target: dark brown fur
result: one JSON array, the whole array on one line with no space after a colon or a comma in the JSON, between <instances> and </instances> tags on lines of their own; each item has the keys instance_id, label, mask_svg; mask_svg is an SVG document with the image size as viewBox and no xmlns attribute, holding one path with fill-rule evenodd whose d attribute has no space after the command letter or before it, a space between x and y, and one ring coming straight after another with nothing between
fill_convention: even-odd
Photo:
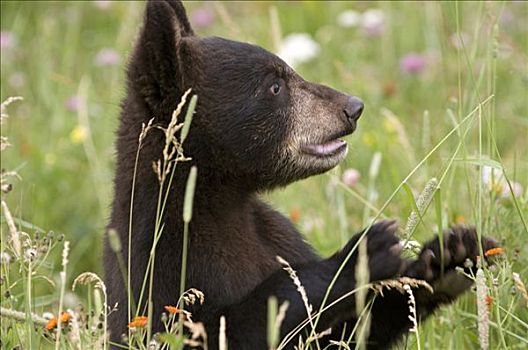
<instances>
[{"instance_id":1,"label":"dark brown fur","mask_svg":"<svg viewBox=\"0 0 528 350\"><path fill-rule=\"evenodd\" d=\"M189 88L200 97L189 136L184 145L185 152L193 161L179 164L170 194L163 219L164 229L156 253L153 302L154 306L153 326L155 331L161 331L160 316L164 305L174 305L179 297L183 224L181 218L184 189L190 166L198 166L198 176L192 221L190 227L186 287L193 287L205 292L205 305L191 308L194 320L205 323L209 338L209 350L217 347L219 316L226 315L228 340L231 349L266 349L266 304L269 296L276 295L280 301L289 300L290 306L281 329L282 337L307 316L295 286L275 259L277 255L283 256L296 270L315 309L319 307L327 287L345 257L357 242L359 235L354 236L345 248L328 259L318 257L289 220L258 199L258 192L324 172L337 164L345 154L315 157L302 151L305 144L321 144L352 133L363 107L359 100L324 86L305 81L279 58L259 47L218 38L195 37L180 1L151 1L147 3L144 26L129 63L127 95L123 103L117 142L117 163L113 209L109 227L117 231L123 246L122 259L127 262L129 216L134 166L141 125L154 117L157 125L166 126L184 91ZM160 158L165 139L160 131L152 131L146 138L140 152L133 209L131 289L137 301L152 244L159 184L151 164ZM403 275L426 279L433 284L440 284L439 246L436 238L428 244L417 261L411 262L401 258L393 222L382 221L367 232L370 278L374 281ZM397 292L387 292L384 298L378 297L374 304L369 348L386 348L409 330L407 297ZM116 342L127 330L127 293L115 254L107 243L104 258L110 306L118 302L118 310L110 315L111 338ZM475 259L478 246L474 229L457 227L446 236L446 250L450 258L443 263L447 272L451 272L467 258ZM334 329L332 337L340 337L338 330L345 322L356 322L354 299L348 298L323 314L317 330ZM459 293L446 288L432 294L416 289L419 316L424 318L442 303L454 300ZM355 288L354 265L357 257L354 253L332 291L329 302ZM280 84L280 94L270 93L270 86ZM485 246L492 246L492 241L484 240Z\"/></svg>"}]
</instances>

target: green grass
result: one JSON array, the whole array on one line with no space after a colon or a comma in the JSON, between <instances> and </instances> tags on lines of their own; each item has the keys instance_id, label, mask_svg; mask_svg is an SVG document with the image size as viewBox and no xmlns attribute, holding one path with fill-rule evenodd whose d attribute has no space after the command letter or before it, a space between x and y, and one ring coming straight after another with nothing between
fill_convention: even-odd
<instances>
[{"instance_id":1,"label":"green grass","mask_svg":"<svg viewBox=\"0 0 528 350\"><path fill-rule=\"evenodd\" d=\"M484 271L493 301L490 316L490 348L522 349L528 345L528 307L511 279L514 271L528 284L528 155L528 60L528 4L520 2L371 3L319 2L286 3L250 2L241 4L227 3L220 6L188 3L189 12L207 5L217 14L211 26L195 30L201 35L216 35L255 43L275 51L270 26L270 7L276 6L282 36L295 32L308 32L322 47L321 53L310 63L297 66L298 72L309 80L318 81L363 98L366 108L355 134L348 138L350 151L345 162L327 174L302 181L264 196L287 215L296 211L298 227L324 256L336 251L356 231L365 226L377 215L399 218L402 227L413 210L420 209L419 222L412 232L412 239L423 243L439 229L459 220L476 225L481 234L496 237L507 251L492 269ZM113 145L120 101L124 94L124 65L142 17L142 2L115 3L105 11L87 2L1 2L1 29L16 37L10 48L1 48L1 101L10 96L23 96L25 100L8 106L9 118L2 126L2 133L13 146L2 152L2 168L17 171L21 179L9 178L14 190L3 196L20 230L27 233L37 254L36 260L21 259L2 265L1 306L40 314L83 304L85 310L101 311L102 295L89 285L71 292L72 281L84 270L101 274L101 244L111 201L114 154ZM420 348L470 349L479 347L475 293L470 292L453 306L442 309L434 319L419 326ZM2 320L2 348L22 343L25 349L52 346L51 338L42 336L42 320L36 320L37 334L29 321L14 323ZM336 19L346 8L362 12L377 7L385 13L385 27L381 37L367 38L359 28L341 28ZM511 195L503 197L483 184L480 169L484 164L503 169L510 183L519 183L524 190L514 201ZM420 75L405 74L400 68L400 59L411 51L427 55L427 66ZM433 176L439 180L439 191L422 207L413 202ZM113 48L121 57L117 65L99 66L94 59L102 48ZM356 168L362 176L357 186L349 188L340 181L344 169ZM64 240L70 242L64 294L60 276ZM8 251L9 232L2 214L2 252ZM378 172L369 171L375 153L382 154ZM74 111L65 106L70 96L77 96L79 103ZM405 348L418 349L414 336L410 336ZM465 45L457 49L452 43L462 36ZM96 338L91 334L83 334L86 343Z\"/></svg>"}]
</instances>

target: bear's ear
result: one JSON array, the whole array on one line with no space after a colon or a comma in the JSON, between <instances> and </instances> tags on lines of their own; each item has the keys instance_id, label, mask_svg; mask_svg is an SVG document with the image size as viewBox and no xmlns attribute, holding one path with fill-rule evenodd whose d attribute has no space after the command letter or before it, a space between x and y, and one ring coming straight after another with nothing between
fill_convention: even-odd
<instances>
[{"instance_id":1,"label":"bear's ear","mask_svg":"<svg viewBox=\"0 0 528 350\"><path fill-rule=\"evenodd\" d=\"M172 113L171 107L179 101L182 94L185 69L180 56L180 46L186 37L195 36L181 1L171 0L151 0L147 2L144 19L144 24L128 67L128 76L131 87L143 97L155 116L164 117L158 114Z\"/></svg>"}]
</instances>

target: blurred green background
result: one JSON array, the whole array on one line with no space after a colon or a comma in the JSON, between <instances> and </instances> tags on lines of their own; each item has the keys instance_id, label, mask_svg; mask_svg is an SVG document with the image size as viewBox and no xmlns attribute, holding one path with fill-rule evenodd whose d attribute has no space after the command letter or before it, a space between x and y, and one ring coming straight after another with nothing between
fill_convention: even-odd
<instances>
[{"instance_id":1,"label":"blurred green background","mask_svg":"<svg viewBox=\"0 0 528 350\"><path fill-rule=\"evenodd\" d=\"M362 98L366 106L357 132L349 138L350 152L345 162L328 174L306 180L265 196L278 208L293 219L310 242L326 256L338 248L374 214L358 197L379 209L401 181L451 129L482 101L493 94L493 99L482 108L483 155L498 160L492 146L495 140L507 175L517 186L519 202L525 203L528 180L528 60L528 5L524 2L251 2L185 2L191 21L198 35L214 35L258 44L276 53L290 33L307 33L321 49L310 61L294 66L304 78L326 84ZM17 170L22 180L13 181L14 189L6 198L14 215L45 229L63 233L71 242L70 279L83 270L101 272L101 243L111 204L115 137L120 101L125 95L124 69L142 18L143 2L61 2L1 1L1 100L11 96L23 96L24 100L9 107L10 118L1 128L13 146L2 153L2 168ZM482 213L477 213L477 185L479 177L478 167L458 159L479 157L479 129L474 121L450 174L442 185L442 206L449 222L476 222L480 216L485 234L498 237L516 252L521 276L526 277L527 233L507 193L494 196L485 195ZM431 156L408 182L417 195L431 177L440 177L460 140L456 133ZM408 195L400 190L383 215L398 218L403 224L413 208ZM415 238L421 241L431 236L435 221L434 209L424 216L425 224L418 227ZM375 152L382 154L378 176L369 176L369 169ZM346 186L340 180L346 169L353 169L358 180ZM496 206L495 199L502 196L501 207Z\"/></svg>"}]
</instances>

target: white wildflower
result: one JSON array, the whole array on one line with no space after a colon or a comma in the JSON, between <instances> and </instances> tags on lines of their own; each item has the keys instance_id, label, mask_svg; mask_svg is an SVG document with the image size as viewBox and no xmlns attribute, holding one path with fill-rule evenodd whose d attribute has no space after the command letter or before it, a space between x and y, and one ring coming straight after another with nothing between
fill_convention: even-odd
<instances>
[{"instance_id":1,"label":"white wildflower","mask_svg":"<svg viewBox=\"0 0 528 350\"><path fill-rule=\"evenodd\" d=\"M24 255L26 259L26 260L30 261L34 261L38 254L37 250L32 248L28 248L30 249L25 250Z\"/></svg>"},{"instance_id":2,"label":"white wildflower","mask_svg":"<svg viewBox=\"0 0 528 350\"><path fill-rule=\"evenodd\" d=\"M486 189L491 192L494 192L503 198L507 198L511 195L518 197L522 196L524 191L523 187L520 183L516 182L510 182L511 186L511 191L502 169L495 168L490 166L482 166L481 171L481 176L482 182Z\"/></svg>"},{"instance_id":3,"label":"white wildflower","mask_svg":"<svg viewBox=\"0 0 528 350\"><path fill-rule=\"evenodd\" d=\"M54 316L53 313L49 312L44 312L42 315L43 318L47 320L51 320Z\"/></svg>"},{"instance_id":4,"label":"white wildflower","mask_svg":"<svg viewBox=\"0 0 528 350\"><path fill-rule=\"evenodd\" d=\"M516 182L511 182L511 191L510 193L510 188L506 183L501 193L501 197L505 198L510 196L512 193L515 197L519 197L523 195L524 191L523 187L520 183Z\"/></svg>"},{"instance_id":5,"label":"white wildflower","mask_svg":"<svg viewBox=\"0 0 528 350\"><path fill-rule=\"evenodd\" d=\"M0 253L0 264L3 265L8 265L10 264L12 259L9 253L3 251L1 252Z\"/></svg>"},{"instance_id":6,"label":"white wildflower","mask_svg":"<svg viewBox=\"0 0 528 350\"><path fill-rule=\"evenodd\" d=\"M339 15L337 19L338 24L342 27L348 28L349 27L354 27L358 26L361 22L362 21L362 17L360 13L356 11L352 10L346 10Z\"/></svg>"},{"instance_id":7,"label":"white wildflower","mask_svg":"<svg viewBox=\"0 0 528 350\"><path fill-rule=\"evenodd\" d=\"M298 64L308 62L317 56L320 51L320 47L318 43L313 40L309 34L305 33L293 33L283 38L278 54L278 56L288 64L293 67Z\"/></svg>"},{"instance_id":8,"label":"white wildflower","mask_svg":"<svg viewBox=\"0 0 528 350\"><path fill-rule=\"evenodd\" d=\"M488 187L490 191L495 190L498 192L502 192L503 183L504 179L502 170L488 166L482 166L481 171L481 175L482 183Z\"/></svg>"},{"instance_id":9,"label":"white wildflower","mask_svg":"<svg viewBox=\"0 0 528 350\"><path fill-rule=\"evenodd\" d=\"M382 11L378 9L369 9L363 13L361 20L361 26L363 30L367 35L372 36L379 36L383 30L384 23L385 19L384 15Z\"/></svg>"}]
</instances>

